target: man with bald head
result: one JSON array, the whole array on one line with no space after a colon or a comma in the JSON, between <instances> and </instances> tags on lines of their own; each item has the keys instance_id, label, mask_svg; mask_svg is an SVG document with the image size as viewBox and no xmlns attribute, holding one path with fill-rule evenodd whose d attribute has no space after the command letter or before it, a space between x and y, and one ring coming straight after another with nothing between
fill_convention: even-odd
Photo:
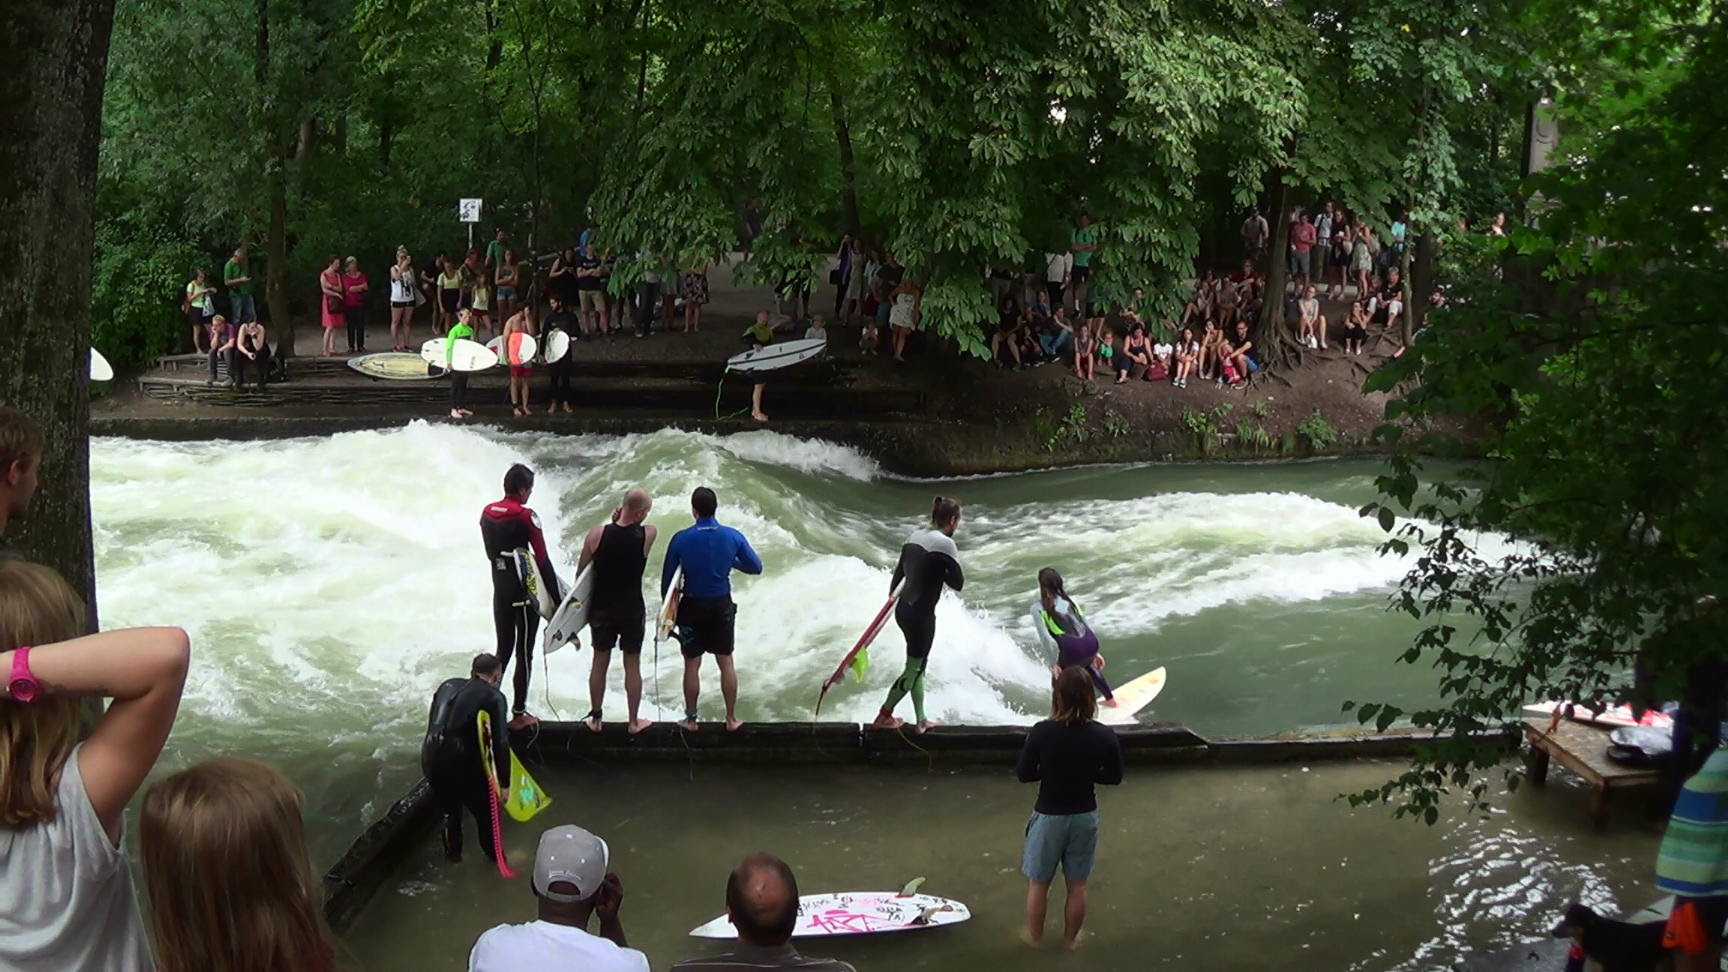
<instances>
[{"instance_id":1,"label":"man with bald head","mask_svg":"<svg viewBox=\"0 0 1728 972\"><path fill-rule=\"evenodd\" d=\"M727 915L739 935L735 950L725 955L685 960L673 966L671 972L739 972L751 969L799 969L808 972L857 972L851 964L837 960L802 957L790 943L798 917L799 890L793 873L784 861L763 852L745 857L731 873L726 889Z\"/></svg>"},{"instance_id":2,"label":"man with bald head","mask_svg":"<svg viewBox=\"0 0 1728 972\"><path fill-rule=\"evenodd\" d=\"M630 489L611 515L610 522L592 528L586 535L576 573L591 564L594 574L589 613L589 625L594 651L589 681L591 709L584 722L595 732L602 730L602 705L613 646L622 646L628 710L628 733L635 734L653 724L639 717L642 688L640 660L646 617L641 585L647 558L657 538L657 528L643 524L652 507L652 498L642 489Z\"/></svg>"}]
</instances>

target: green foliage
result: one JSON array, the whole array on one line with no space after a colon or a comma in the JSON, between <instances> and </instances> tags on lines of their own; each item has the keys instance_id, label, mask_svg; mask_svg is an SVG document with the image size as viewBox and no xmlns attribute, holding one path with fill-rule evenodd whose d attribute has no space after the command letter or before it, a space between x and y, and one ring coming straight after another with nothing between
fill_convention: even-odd
<instances>
[{"instance_id":1,"label":"green foliage","mask_svg":"<svg viewBox=\"0 0 1728 972\"><path fill-rule=\"evenodd\" d=\"M1244 420L1237 423L1236 430L1238 444L1260 451L1269 449L1273 441L1272 435L1264 426L1257 423Z\"/></svg>"},{"instance_id":2,"label":"green foliage","mask_svg":"<svg viewBox=\"0 0 1728 972\"><path fill-rule=\"evenodd\" d=\"M141 207L110 212L96 221L92 284L92 342L115 366L144 366L190 339L190 330L180 310L182 294L193 269L204 257L154 210ZM219 276L219 268L212 269L212 276Z\"/></svg>"},{"instance_id":3,"label":"green foliage","mask_svg":"<svg viewBox=\"0 0 1728 972\"><path fill-rule=\"evenodd\" d=\"M1218 405L1209 410L1203 410L1184 407L1179 420L1183 428L1190 432L1204 443L1222 430L1225 418L1234 409L1234 403L1226 402Z\"/></svg>"},{"instance_id":4,"label":"green foliage","mask_svg":"<svg viewBox=\"0 0 1728 972\"><path fill-rule=\"evenodd\" d=\"M1113 438L1120 438L1126 435L1132 430L1126 419L1113 409L1105 409L1103 417L1103 422L1106 432Z\"/></svg>"},{"instance_id":5,"label":"green foliage","mask_svg":"<svg viewBox=\"0 0 1728 972\"><path fill-rule=\"evenodd\" d=\"M1728 371L1722 367L1728 324L1716 292L1728 271L1728 188L1719 166L1728 117L1718 78L1728 51L1728 8L1720 4L1654 14L1612 4L1583 13L1545 3L1539 7L1567 23L1591 25L1563 40L1577 69L1561 72L1576 85L1556 99L1566 140L1558 167L1529 182L1539 218L1505 240L1457 239L1447 247L1454 299L1404 357L1369 380L1370 389L1400 390L1386 417L1408 422L1382 431L1402 451L1378 484L1382 500L1363 509L1387 530L1386 552L1412 556L1412 567L1393 602L1396 609L1428 622L1399 660L1439 670L1440 706L1422 712L1370 707L1363 719L1404 719L1437 735L1405 774L1356 796L1432 822L1445 796L1461 792L1476 807L1486 806L1494 767L1507 752L1493 733L1515 727L1518 706L1533 699L1644 700L1678 697L1687 668L1728 642L1728 613L1711 607L1728 589ZM1479 417L1483 449L1493 458L1444 475L1431 469L1418 454L1460 455L1459 442L1425 420L1442 415ZM1650 73L1636 92L1618 86L1628 71ZM1652 678L1646 694L1629 680L1635 663Z\"/></svg>"},{"instance_id":6,"label":"green foliage","mask_svg":"<svg viewBox=\"0 0 1728 972\"><path fill-rule=\"evenodd\" d=\"M1324 418L1316 407L1312 414L1297 426L1297 433L1308 440L1314 450L1324 450L1339 438L1338 432Z\"/></svg>"}]
</instances>

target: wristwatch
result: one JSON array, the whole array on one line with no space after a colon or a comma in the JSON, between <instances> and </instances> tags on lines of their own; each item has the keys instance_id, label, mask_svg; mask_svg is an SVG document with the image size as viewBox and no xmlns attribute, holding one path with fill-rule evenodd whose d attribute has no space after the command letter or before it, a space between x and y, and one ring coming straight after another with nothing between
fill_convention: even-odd
<instances>
[{"instance_id":1,"label":"wristwatch","mask_svg":"<svg viewBox=\"0 0 1728 972\"><path fill-rule=\"evenodd\" d=\"M30 647L26 646L18 649L14 652L11 671L8 681L8 695L12 700L23 703L33 702L40 693L40 684L31 672L28 662Z\"/></svg>"}]
</instances>

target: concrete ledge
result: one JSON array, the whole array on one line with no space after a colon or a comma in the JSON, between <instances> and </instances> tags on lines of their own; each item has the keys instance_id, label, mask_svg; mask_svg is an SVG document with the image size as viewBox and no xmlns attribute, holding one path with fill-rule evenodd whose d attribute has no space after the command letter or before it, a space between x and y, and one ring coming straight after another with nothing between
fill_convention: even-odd
<instances>
[{"instance_id":1,"label":"concrete ledge","mask_svg":"<svg viewBox=\"0 0 1728 972\"><path fill-rule=\"evenodd\" d=\"M512 742L518 751L555 764L563 756L578 756L591 759L648 760L652 761L694 759L743 763L785 762L790 763L841 762L857 760L861 750L861 728L855 723L748 723L734 732L727 732L723 723L701 722L697 732L684 732L670 722L657 723L637 735L630 735L622 722L606 724L600 733L594 733L581 722L542 722L536 731L512 732Z\"/></svg>"},{"instance_id":2,"label":"concrete ledge","mask_svg":"<svg viewBox=\"0 0 1728 972\"><path fill-rule=\"evenodd\" d=\"M422 778L381 817L364 831L323 878L325 915L333 930L339 933L347 928L414 845L431 833L437 823L429 784Z\"/></svg>"}]
</instances>

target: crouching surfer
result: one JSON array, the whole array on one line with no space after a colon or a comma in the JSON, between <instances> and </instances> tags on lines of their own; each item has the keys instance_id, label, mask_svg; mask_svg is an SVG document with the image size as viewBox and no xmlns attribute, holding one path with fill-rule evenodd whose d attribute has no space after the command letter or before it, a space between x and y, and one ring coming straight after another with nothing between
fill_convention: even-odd
<instances>
[{"instance_id":1,"label":"crouching surfer","mask_svg":"<svg viewBox=\"0 0 1728 972\"><path fill-rule=\"evenodd\" d=\"M440 685L433 698L421 755L423 772L431 787L438 810L443 816L443 846L448 860L460 861L462 838L462 814L465 807L476 818L480 845L488 860L497 861L497 849L493 842L492 788L508 793L511 761L507 733L501 730L505 716L505 697L498 687L502 677L502 666L495 654L483 653L474 658L469 679L451 678ZM495 783L490 777L475 727L480 713L487 712L494 731L490 738L491 762L499 775Z\"/></svg>"},{"instance_id":2,"label":"crouching surfer","mask_svg":"<svg viewBox=\"0 0 1728 972\"><path fill-rule=\"evenodd\" d=\"M1057 570L1046 567L1038 573L1039 598L1032 607L1032 621L1055 679L1064 669L1083 666L1101 697L1103 705L1113 707L1117 705L1110 687L1102 674L1105 663L1096 634L1085 621L1081 612L1065 591L1064 580Z\"/></svg>"}]
</instances>

